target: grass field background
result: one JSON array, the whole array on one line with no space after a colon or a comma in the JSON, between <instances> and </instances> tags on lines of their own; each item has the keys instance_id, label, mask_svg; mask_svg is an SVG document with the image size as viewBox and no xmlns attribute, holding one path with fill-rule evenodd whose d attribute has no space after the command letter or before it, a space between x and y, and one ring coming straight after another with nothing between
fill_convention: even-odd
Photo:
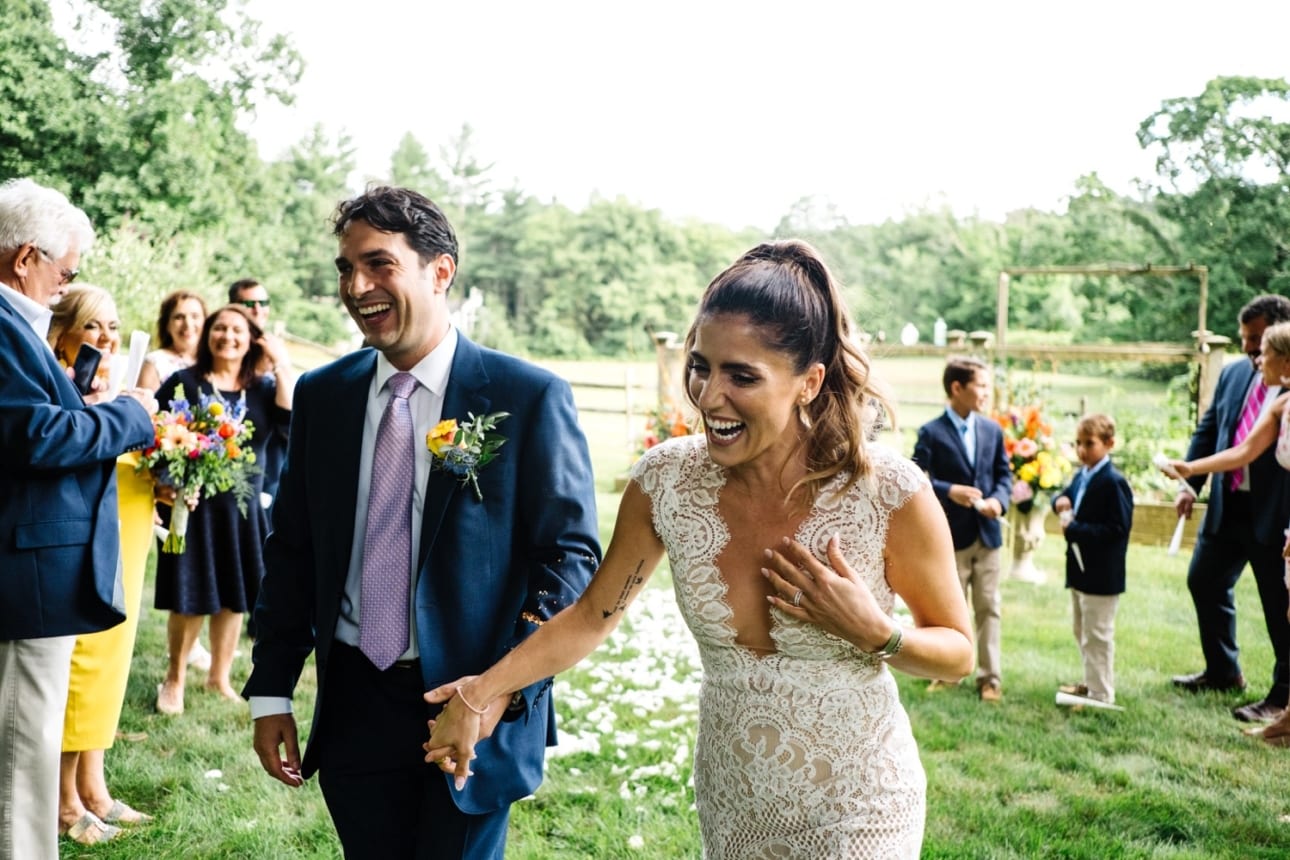
<instances>
[{"instance_id":1,"label":"grass field background","mask_svg":"<svg viewBox=\"0 0 1290 860\"><path fill-rule=\"evenodd\" d=\"M929 695L924 682L896 674L928 775L927 858L1284 858L1290 855L1290 800L1284 787L1290 750L1273 750L1243 735L1229 708L1264 693L1272 659L1252 579L1245 575L1237 590L1239 635L1251 695L1187 694L1173 690L1168 676L1201 668L1194 614L1185 585L1187 558L1136 545L1130 549L1128 591L1121 603L1117 644L1119 713L1055 708L1055 686L1078 677L1080 658L1071 637L1068 595L1060 585L1061 540L1049 537L1037 553L1047 584L1003 584L1004 701L999 707L982 705L967 686ZM562 743L548 758L548 778L536 795L514 806L508 858L698 858L700 854L691 772L699 667L694 647L676 610L664 569L601 651L556 681ZM62 857L129 858L330 858L341 856L315 781L294 792L266 777L252 752L247 708L201 691L201 673L190 674L186 714L176 718L154 713L155 690L164 673L165 614L152 610L151 572L121 729L147 734L141 742L120 741L107 755L109 782L117 796L158 818L119 841L89 849L64 842ZM627 469L636 443L623 416L588 412L582 419L592 448L603 537L607 539L617 501L613 480ZM940 362L881 367L910 401L928 401L900 417L907 428L935 413ZM1072 388L1133 403L1167 403L1162 386L1143 391L1117 382L1082 379ZM586 381L592 373L622 379L620 365L561 367L571 379ZM296 710L304 717L311 713L314 682L310 666L297 693ZM234 668L235 685L249 673L249 641Z\"/></svg>"}]
</instances>

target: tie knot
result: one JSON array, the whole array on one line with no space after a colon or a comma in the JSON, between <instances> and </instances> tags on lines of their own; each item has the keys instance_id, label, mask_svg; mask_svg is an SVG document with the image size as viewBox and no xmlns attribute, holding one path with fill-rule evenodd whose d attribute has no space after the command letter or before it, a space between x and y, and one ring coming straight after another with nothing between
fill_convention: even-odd
<instances>
[{"instance_id":1,"label":"tie knot","mask_svg":"<svg viewBox=\"0 0 1290 860\"><path fill-rule=\"evenodd\" d=\"M398 372L389 378L387 385L391 392L391 396L395 398L407 399L417 386L418 382L412 374L405 372Z\"/></svg>"}]
</instances>

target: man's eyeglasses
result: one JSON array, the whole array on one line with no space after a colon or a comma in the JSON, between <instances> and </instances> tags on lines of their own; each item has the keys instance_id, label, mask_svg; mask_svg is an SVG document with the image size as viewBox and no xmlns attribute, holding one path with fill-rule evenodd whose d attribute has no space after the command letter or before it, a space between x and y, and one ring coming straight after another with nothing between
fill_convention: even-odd
<instances>
[{"instance_id":1,"label":"man's eyeglasses","mask_svg":"<svg viewBox=\"0 0 1290 860\"><path fill-rule=\"evenodd\" d=\"M48 252L38 247L35 249L52 265L56 266L59 270L61 278L60 285L67 285L75 281L79 274L79 269L69 269L59 266L53 256Z\"/></svg>"},{"instance_id":2,"label":"man's eyeglasses","mask_svg":"<svg viewBox=\"0 0 1290 860\"><path fill-rule=\"evenodd\" d=\"M258 307L269 307L271 303L270 299L267 298L263 299L246 299L240 300L240 304L250 309L254 309Z\"/></svg>"}]
</instances>

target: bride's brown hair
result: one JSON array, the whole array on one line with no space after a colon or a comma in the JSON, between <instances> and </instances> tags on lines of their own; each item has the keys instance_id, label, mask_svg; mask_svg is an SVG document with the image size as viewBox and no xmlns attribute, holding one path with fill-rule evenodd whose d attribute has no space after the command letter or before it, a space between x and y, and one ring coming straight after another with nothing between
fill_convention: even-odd
<instances>
[{"instance_id":1,"label":"bride's brown hair","mask_svg":"<svg viewBox=\"0 0 1290 860\"><path fill-rule=\"evenodd\" d=\"M818 396L804 406L803 439L807 473L798 483L807 485L812 500L835 475L847 473L843 493L871 471L865 441L875 433L884 413L894 415L890 403L872 375L869 358L853 338L849 315L838 284L815 249L801 239L763 243L747 252L708 285L684 344L687 357L693 348L698 325L721 314L743 316L763 334L767 346L791 358L795 374L803 373L816 362L826 369ZM697 409L697 403L686 384L686 397Z\"/></svg>"}]
</instances>

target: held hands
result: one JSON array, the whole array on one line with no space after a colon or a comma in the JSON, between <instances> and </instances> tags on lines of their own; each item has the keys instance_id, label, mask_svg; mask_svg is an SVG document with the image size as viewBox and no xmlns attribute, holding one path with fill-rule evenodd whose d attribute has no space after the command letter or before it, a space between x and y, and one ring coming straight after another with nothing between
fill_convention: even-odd
<instances>
[{"instance_id":1,"label":"held hands","mask_svg":"<svg viewBox=\"0 0 1290 860\"><path fill-rule=\"evenodd\" d=\"M827 544L828 565L821 563L797 541L785 538L777 549L764 551L766 567L761 571L776 592L766 598L771 604L790 616L809 622L868 651L877 651L891 637L892 621L880 608L866 584L859 578L843 556L836 533Z\"/></svg>"},{"instance_id":2,"label":"held hands","mask_svg":"<svg viewBox=\"0 0 1290 860\"><path fill-rule=\"evenodd\" d=\"M474 750L478 742L490 737L505 711L509 698L502 695L486 703L466 699L461 689L479 676L466 676L425 693L424 698L429 704L447 703L435 719L428 721L431 737L422 747L426 751L425 762L436 764L444 773L455 773L454 785L459 792L464 788L467 778L473 774L468 764L476 757Z\"/></svg>"}]
</instances>

